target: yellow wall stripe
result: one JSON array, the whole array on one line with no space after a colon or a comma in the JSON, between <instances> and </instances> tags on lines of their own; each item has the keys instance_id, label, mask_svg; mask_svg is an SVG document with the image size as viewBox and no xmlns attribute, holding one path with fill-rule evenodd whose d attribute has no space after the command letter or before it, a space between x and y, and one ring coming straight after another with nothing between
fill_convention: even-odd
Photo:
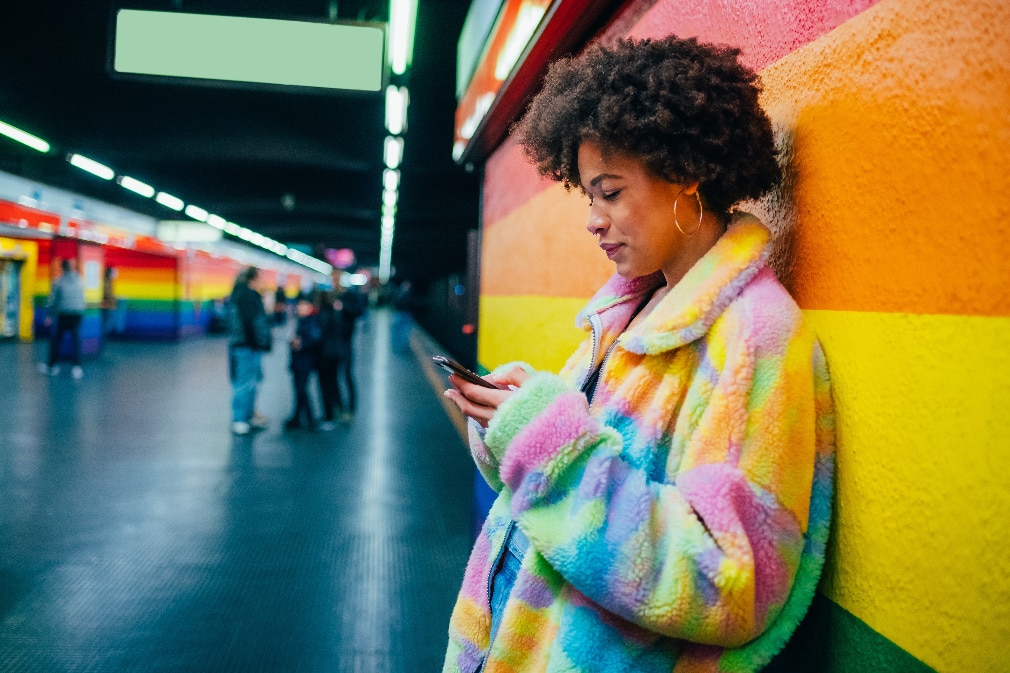
<instances>
[{"instance_id":1,"label":"yellow wall stripe","mask_svg":"<svg viewBox=\"0 0 1010 673\"><path fill-rule=\"evenodd\" d=\"M823 590L832 599L886 637L936 670L963 673L1005 670L1010 658L1010 552L1010 455L1005 417L1010 404L1010 318L872 313L807 310L808 315L824 346L831 371L838 419L838 457L836 515Z\"/></svg>"},{"instance_id":2,"label":"yellow wall stripe","mask_svg":"<svg viewBox=\"0 0 1010 673\"><path fill-rule=\"evenodd\" d=\"M480 335L477 361L489 370L510 361L523 360L538 369L557 371L587 334L575 327L575 315L586 305L587 299L531 296L482 296L480 302Z\"/></svg>"}]
</instances>

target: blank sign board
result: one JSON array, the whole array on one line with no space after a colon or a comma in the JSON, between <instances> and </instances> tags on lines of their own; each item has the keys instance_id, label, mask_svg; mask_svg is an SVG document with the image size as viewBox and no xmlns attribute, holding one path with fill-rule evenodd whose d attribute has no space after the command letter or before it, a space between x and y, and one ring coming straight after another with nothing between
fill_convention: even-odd
<instances>
[{"instance_id":1,"label":"blank sign board","mask_svg":"<svg viewBox=\"0 0 1010 673\"><path fill-rule=\"evenodd\" d=\"M382 87L384 60L384 31L380 26L339 24L122 9L116 15L113 68L118 73L263 84L379 92Z\"/></svg>"}]
</instances>

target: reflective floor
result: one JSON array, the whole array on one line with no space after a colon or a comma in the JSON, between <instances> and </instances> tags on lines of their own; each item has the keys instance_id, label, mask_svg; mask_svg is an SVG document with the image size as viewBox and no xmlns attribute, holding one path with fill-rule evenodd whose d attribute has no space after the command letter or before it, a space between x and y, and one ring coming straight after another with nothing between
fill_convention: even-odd
<instances>
[{"instance_id":1,"label":"reflective floor","mask_svg":"<svg viewBox=\"0 0 1010 673\"><path fill-rule=\"evenodd\" d=\"M250 438L230 435L226 343L219 337L167 344L112 343L100 360L85 364L84 380L42 376L34 367L44 354L44 344L0 344L0 672L169 671L385 672L441 670L448 619L469 549L472 463L415 358L390 352L387 313L373 312L357 336L359 407L354 421L330 432L282 431L292 400L284 334L267 360L258 408L273 419L271 428Z\"/></svg>"}]
</instances>

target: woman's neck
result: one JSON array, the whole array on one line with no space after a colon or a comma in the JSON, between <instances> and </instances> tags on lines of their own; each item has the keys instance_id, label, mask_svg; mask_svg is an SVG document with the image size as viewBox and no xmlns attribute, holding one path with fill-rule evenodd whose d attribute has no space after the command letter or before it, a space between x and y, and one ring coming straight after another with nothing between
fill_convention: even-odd
<instances>
[{"instance_id":1,"label":"woman's neck","mask_svg":"<svg viewBox=\"0 0 1010 673\"><path fill-rule=\"evenodd\" d=\"M662 269L666 282L665 288L660 288L656 293L662 297L672 289L694 265L699 260L713 247L726 230L728 218L705 213L702 222L697 231L689 235L684 235L682 252L666 266Z\"/></svg>"}]
</instances>

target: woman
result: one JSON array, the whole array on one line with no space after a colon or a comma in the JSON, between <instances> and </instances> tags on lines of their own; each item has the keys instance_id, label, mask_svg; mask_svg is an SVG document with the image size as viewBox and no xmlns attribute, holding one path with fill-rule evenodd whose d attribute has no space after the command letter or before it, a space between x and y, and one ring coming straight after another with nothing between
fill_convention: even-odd
<instances>
[{"instance_id":1,"label":"woman","mask_svg":"<svg viewBox=\"0 0 1010 673\"><path fill-rule=\"evenodd\" d=\"M820 347L797 306L766 265L770 234L753 216L729 210L741 200L760 197L780 180L770 123L759 105L755 74L737 62L738 50L673 38L590 47L580 58L556 62L514 133L541 173L585 192L590 201L587 227L618 272L592 299L577 320L590 334L557 375L508 364L489 375L503 390L488 390L453 377L447 395L471 420L471 449L478 468L499 494L474 547L451 623L445 671L756 671L783 647L810 603L822 567L829 520L833 464L832 408L826 368Z\"/></svg>"}]
</instances>

